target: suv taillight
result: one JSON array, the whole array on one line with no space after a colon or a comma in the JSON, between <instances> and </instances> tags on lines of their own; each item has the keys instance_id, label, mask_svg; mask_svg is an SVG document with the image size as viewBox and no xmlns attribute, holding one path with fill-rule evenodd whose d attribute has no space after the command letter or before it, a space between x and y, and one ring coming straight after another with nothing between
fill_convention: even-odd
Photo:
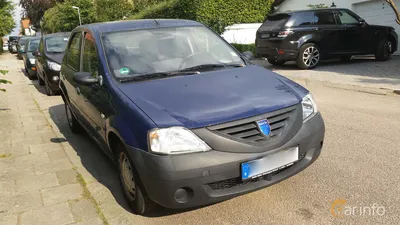
<instances>
[{"instance_id":1,"label":"suv taillight","mask_svg":"<svg viewBox=\"0 0 400 225\"><path fill-rule=\"evenodd\" d=\"M278 36L278 38L284 38L293 33L293 31L279 31Z\"/></svg>"}]
</instances>

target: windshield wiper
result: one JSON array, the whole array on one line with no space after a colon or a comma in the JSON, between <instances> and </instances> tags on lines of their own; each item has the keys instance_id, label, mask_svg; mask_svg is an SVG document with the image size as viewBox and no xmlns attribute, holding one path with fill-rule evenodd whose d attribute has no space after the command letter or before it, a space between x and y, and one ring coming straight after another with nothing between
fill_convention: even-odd
<instances>
[{"instance_id":1,"label":"windshield wiper","mask_svg":"<svg viewBox=\"0 0 400 225\"><path fill-rule=\"evenodd\" d=\"M132 76L121 78L119 80L120 82L135 81L140 81L152 79L157 79L169 77L174 76L180 76L196 74L200 74L200 72L198 71L172 71L170 72L163 72L153 73L143 74Z\"/></svg>"},{"instance_id":2,"label":"windshield wiper","mask_svg":"<svg viewBox=\"0 0 400 225\"><path fill-rule=\"evenodd\" d=\"M204 64L192 67L186 68L178 71L184 72L183 71L201 70L208 69L221 68L238 67L243 67L246 65L242 64L227 64L222 63L218 64Z\"/></svg>"}]
</instances>

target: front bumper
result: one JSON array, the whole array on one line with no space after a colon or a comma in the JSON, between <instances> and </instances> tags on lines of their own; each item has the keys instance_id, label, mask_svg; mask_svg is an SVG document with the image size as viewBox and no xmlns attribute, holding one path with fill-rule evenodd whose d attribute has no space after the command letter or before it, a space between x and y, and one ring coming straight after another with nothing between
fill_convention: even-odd
<instances>
[{"instance_id":1,"label":"front bumper","mask_svg":"<svg viewBox=\"0 0 400 225\"><path fill-rule=\"evenodd\" d=\"M59 83L60 72L59 71L49 70L51 69L47 69L43 72L45 72L45 76L46 76L49 82L50 87L52 91L58 93L60 92ZM59 78L56 80L52 79L55 77Z\"/></svg>"},{"instance_id":2,"label":"front bumper","mask_svg":"<svg viewBox=\"0 0 400 225\"><path fill-rule=\"evenodd\" d=\"M313 163L319 157L322 147L324 138L325 128L323 120L319 112L315 117L303 124L301 128L293 138L278 148L270 151L259 153L240 153L224 152L212 150L207 152L190 154L161 156L152 154L148 152L139 150L128 146L128 151L138 172L144 187L148 195L152 200L161 205L168 208L188 208L197 206L206 205L226 200L233 197L247 193L272 185L290 177L298 173ZM292 166L254 180L242 182L240 167L241 163L264 157L273 152L290 148L295 146L299 147L299 160ZM186 198L183 198L182 190L186 191Z\"/></svg>"}]
</instances>

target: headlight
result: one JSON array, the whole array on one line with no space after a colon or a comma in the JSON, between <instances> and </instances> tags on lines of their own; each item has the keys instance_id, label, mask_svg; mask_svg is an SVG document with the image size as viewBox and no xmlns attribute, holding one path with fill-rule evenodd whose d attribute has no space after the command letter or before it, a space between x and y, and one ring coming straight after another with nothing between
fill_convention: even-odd
<instances>
[{"instance_id":1,"label":"headlight","mask_svg":"<svg viewBox=\"0 0 400 225\"><path fill-rule=\"evenodd\" d=\"M315 116L318 111L317 105L316 105L314 100L311 94L311 92L304 97L302 101L303 115L303 122L305 122L312 118L314 116Z\"/></svg>"},{"instance_id":2,"label":"headlight","mask_svg":"<svg viewBox=\"0 0 400 225\"><path fill-rule=\"evenodd\" d=\"M29 60L32 65L36 64L35 63L35 59L34 58L30 58Z\"/></svg>"},{"instance_id":3,"label":"headlight","mask_svg":"<svg viewBox=\"0 0 400 225\"><path fill-rule=\"evenodd\" d=\"M54 62L47 62L48 66L51 70L58 71L60 71L61 70L61 66L58 64Z\"/></svg>"},{"instance_id":4,"label":"headlight","mask_svg":"<svg viewBox=\"0 0 400 225\"><path fill-rule=\"evenodd\" d=\"M203 141L188 129L181 127L172 127L168 128L156 129L149 132L148 136L150 148L152 152L163 154L177 154L197 152L202 152L210 150L210 147Z\"/></svg>"}]
</instances>

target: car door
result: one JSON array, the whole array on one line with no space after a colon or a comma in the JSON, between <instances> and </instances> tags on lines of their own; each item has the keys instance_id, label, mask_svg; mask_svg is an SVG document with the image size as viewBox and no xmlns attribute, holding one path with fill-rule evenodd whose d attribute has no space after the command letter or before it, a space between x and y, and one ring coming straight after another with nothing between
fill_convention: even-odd
<instances>
[{"instance_id":1,"label":"car door","mask_svg":"<svg viewBox=\"0 0 400 225\"><path fill-rule=\"evenodd\" d=\"M81 51L80 51L82 39L81 40L82 32L76 32L71 35L71 39L68 44L64 57L60 73L60 76L62 80L62 85L65 87L60 87L63 89L64 93L69 100L70 105L74 111L78 116L82 116L82 112L78 105L80 94L80 88L78 84L72 79L75 73L80 71L81 67L81 62L80 64L81 56Z\"/></svg>"},{"instance_id":2,"label":"car door","mask_svg":"<svg viewBox=\"0 0 400 225\"><path fill-rule=\"evenodd\" d=\"M94 129L93 131L97 134L100 139L100 141L105 140L105 118L108 113L106 113L107 109L111 102L109 93L104 85L102 85L102 74L104 74L103 70L99 63L98 52L96 48L96 42L94 36L89 32L85 32L83 37L82 56L82 72L86 72L91 74L91 75L99 80L99 82L95 84L89 85L80 85L81 98L78 103L83 112L86 119Z\"/></svg>"},{"instance_id":3,"label":"car door","mask_svg":"<svg viewBox=\"0 0 400 225\"><path fill-rule=\"evenodd\" d=\"M356 54L361 54L367 52L370 44L369 41L371 37L372 37L366 24L359 24L359 17L355 14L348 10L343 9L336 12L337 18L341 25L342 29L341 41L343 45L342 47L344 52Z\"/></svg>"},{"instance_id":4,"label":"car door","mask_svg":"<svg viewBox=\"0 0 400 225\"><path fill-rule=\"evenodd\" d=\"M332 10L315 10L314 13L314 17L313 26L315 26L317 31L316 34L320 46L325 56L326 55L330 55L337 54L340 50L340 34L341 30L340 26L337 21Z\"/></svg>"}]
</instances>

